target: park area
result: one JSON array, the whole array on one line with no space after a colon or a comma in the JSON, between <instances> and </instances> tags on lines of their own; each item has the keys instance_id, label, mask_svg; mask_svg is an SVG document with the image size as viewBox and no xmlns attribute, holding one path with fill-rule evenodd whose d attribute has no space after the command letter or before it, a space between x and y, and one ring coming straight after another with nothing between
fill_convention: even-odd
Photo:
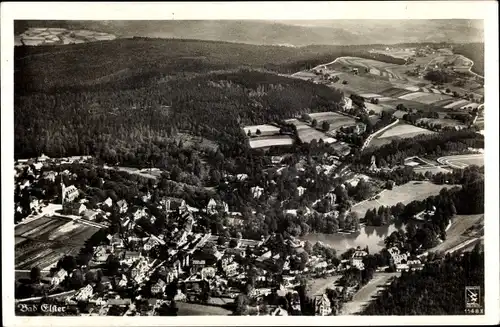
<instances>
[{"instance_id":1,"label":"park area","mask_svg":"<svg viewBox=\"0 0 500 327\"><path fill-rule=\"evenodd\" d=\"M431 196L437 195L444 188L451 188L456 185L439 185L426 181L412 181L405 184L396 186L391 190L384 190L378 195L379 199L369 199L355 204L351 209L352 212L356 212L359 217L364 217L367 211L382 206L393 206L400 202L405 205L415 200L423 200Z\"/></svg>"},{"instance_id":2,"label":"park area","mask_svg":"<svg viewBox=\"0 0 500 327\"><path fill-rule=\"evenodd\" d=\"M30 269L38 266L41 270L49 268L65 255L76 255L84 244L85 241L98 231L97 227L90 226L72 221L64 218L52 217L42 217L24 224L17 225L15 229L15 268L21 270Z\"/></svg>"}]
</instances>

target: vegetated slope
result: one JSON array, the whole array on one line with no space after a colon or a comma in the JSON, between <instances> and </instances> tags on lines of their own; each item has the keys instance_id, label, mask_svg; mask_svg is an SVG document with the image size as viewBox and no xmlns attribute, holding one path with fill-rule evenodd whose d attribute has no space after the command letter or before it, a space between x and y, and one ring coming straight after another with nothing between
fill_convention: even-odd
<instances>
[{"instance_id":1,"label":"vegetated slope","mask_svg":"<svg viewBox=\"0 0 500 327\"><path fill-rule=\"evenodd\" d=\"M484 253L475 248L471 253L465 253L461 258L459 254L446 257L443 261L427 264L421 272L403 273L401 277L397 279L374 301L369 304L362 314L367 315L460 315L465 314L465 286L480 286L484 291ZM480 301L485 298L482 291Z\"/></svg>"},{"instance_id":2,"label":"vegetated slope","mask_svg":"<svg viewBox=\"0 0 500 327\"><path fill-rule=\"evenodd\" d=\"M273 46L262 46L232 43L191 40L175 40L134 38L72 45L21 47L15 47L15 82L17 91L49 91L53 88L98 84L105 80L124 81L136 85L138 79L143 80L148 77L159 76L182 75L193 73L204 73L216 70L224 70L244 67L266 69L284 73L293 73L306 68L310 68L318 64L332 61L340 56L358 56L400 64L405 62L388 56L371 54L368 46L312 46L300 48L292 48Z\"/></svg>"},{"instance_id":3,"label":"vegetated slope","mask_svg":"<svg viewBox=\"0 0 500 327\"><path fill-rule=\"evenodd\" d=\"M472 60L474 64L472 67L472 71L484 77L484 63L485 65L484 56L484 43L470 43L466 44L458 44L453 47L453 53L460 54Z\"/></svg>"},{"instance_id":4,"label":"vegetated slope","mask_svg":"<svg viewBox=\"0 0 500 327\"><path fill-rule=\"evenodd\" d=\"M31 27L59 27L71 29L86 29L111 33L121 37L131 37L135 36L148 37L177 38L222 41L256 44L277 45L282 44L301 46L314 44L345 45L376 43L392 44L404 42L472 42L482 41L483 34L480 20L464 20L455 19L451 20L337 20L305 21L301 20L289 21L237 20L194 20L130 21L15 21L15 28L16 35Z\"/></svg>"},{"instance_id":5,"label":"vegetated slope","mask_svg":"<svg viewBox=\"0 0 500 327\"><path fill-rule=\"evenodd\" d=\"M78 85L72 90L54 90L50 93L27 93L15 96L15 158L36 156L43 152L50 156L85 155L97 155L109 162L118 162L133 165L143 165L152 161L155 166L164 167L169 141L180 131L203 137L217 142L225 155L235 156L246 150L246 137L242 132L240 124L259 124L291 117L299 113L305 108L315 108L319 110L333 110L340 101L343 94L325 86L263 72L242 70L233 72L201 75L190 78L178 78L171 80L162 80L145 76L138 76L134 86L129 80L125 83L128 88L120 89L115 81L93 86Z\"/></svg>"}]
</instances>

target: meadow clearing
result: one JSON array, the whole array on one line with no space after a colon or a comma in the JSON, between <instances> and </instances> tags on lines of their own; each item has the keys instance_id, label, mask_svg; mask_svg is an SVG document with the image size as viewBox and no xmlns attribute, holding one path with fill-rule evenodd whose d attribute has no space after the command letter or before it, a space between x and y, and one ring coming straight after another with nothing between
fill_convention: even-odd
<instances>
[{"instance_id":1,"label":"meadow clearing","mask_svg":"<svg viewBox=\"0 0 500 327\"><path fill-rule=\"evenodd\" d=\"M271 135L278 134L280 130L280 128L273 125L267 124L263 124L261 125L257 125L247 126L243 127L244 132L247 136L249 131L252 135L268 136ZM260 135L258 132L256 131L260 131Z\"/></svg>"},{"instance_id":2,"label":"meadow clearing","mask_svg":"<svg viewBox=\"0 0 500 327\"><path fill-rule=\"evenodd\" d=\"M412 201L417 200L423 200L431 196L437 195L441 189L454 187L454 185L439 185L426 181L412 181L405 184L396 186L391 190L383 190L379 195L379 199L366 200L356 204L351 208L351 211L356 212L360 217L364 217L368 210L382 206L393 206L400 202L406 205Z\"/></svg>"},{"instance_id":3,"label":"meadow clearing","mask_svg":"<svg viewBox=\"0 0 500 327\"><path fill-rule=\"evenodd\" d=\"M313 113L309 114L310 117L318 122L318 127L322 122L327 121L330 125L330 130L334 130L342 126L355 124L356 120L354 118L334 112L323 112L319 113Z\"/></svg>"}]
</instances>

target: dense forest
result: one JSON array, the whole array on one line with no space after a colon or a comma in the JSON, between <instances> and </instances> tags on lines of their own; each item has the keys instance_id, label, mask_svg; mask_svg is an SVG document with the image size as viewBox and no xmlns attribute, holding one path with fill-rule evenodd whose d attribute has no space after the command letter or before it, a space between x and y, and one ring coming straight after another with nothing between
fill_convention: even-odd
<instances>
[{"instance_id":1,"label":"dense forest","mask_svg":"<svg viewBox=\"0 0 500 327\"><path fill-rule=\"evenodd\" d=\"M461 315L466 314L465 309L464 294L465 286L474 285L480 286L484 291L484 254L477 245L474 251L462 254L449 255L443 260L428 263L422 271L416 272L403 272L402 276L392 283L376 300L371 302L361 314L366 315ZM484 292L480 299L481 303L484 298Z\"/></svg>"},{"instance_id":2,"label":"dense forest","mask_svg":"<svg viewBox=\"0 0 500 327\"><path fill-rule=\"evenodd\" d=\"M248 148L241 126L247 124L258 124L282 120L300 114L307 108L323 111L335 109L343 94L324 86L257 71L242 70L228 73L217 73L186 79L179 79L162 83L148 81L149 87L124 90L101 90L63 91L53 94L34 93L15 97L15 158L36 156L42 153L54 157L92 154L107 162L135 166L148 164L165 169L168 160L167 154L178 133L183 132L196 137L202 137L218 143L223 154L227 156L235 156Z\"/></svg>"}]
</instances>

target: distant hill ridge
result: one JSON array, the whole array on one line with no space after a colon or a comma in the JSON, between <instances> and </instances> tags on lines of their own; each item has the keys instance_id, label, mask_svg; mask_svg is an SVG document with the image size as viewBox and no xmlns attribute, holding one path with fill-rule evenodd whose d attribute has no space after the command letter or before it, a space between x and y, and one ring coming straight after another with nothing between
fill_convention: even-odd
<instances>
[{"instance_id":1,"label":"distant hill ridge","mask_svg":"<svg viewBox=\"0 0 500 327\"><path fill-rule=\"evenodd\" d=\"M311 21L318 26L302 26L306 21L292 21L280 22L249 20L175 20L151 21L15 21L15 35L19 34L31 27L60 27L70 29L83 29L111 33L119 37L128 37L137 36L184 39L210 40L254 44L302 46L316 44L337 45L384 44L431 42L443 42L458 43L483 42L483 32L481 24L477 21L455 19L455 20L347 20L321 21Z\"/></svg>"}]
</instances>

